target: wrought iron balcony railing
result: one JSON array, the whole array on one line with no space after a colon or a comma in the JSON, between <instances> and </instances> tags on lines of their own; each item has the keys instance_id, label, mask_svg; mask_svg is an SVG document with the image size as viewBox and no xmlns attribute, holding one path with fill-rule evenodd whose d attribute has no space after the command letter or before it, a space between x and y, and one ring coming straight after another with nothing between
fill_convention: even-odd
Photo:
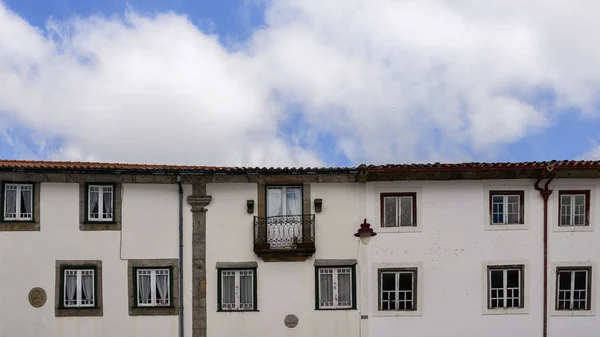
<instances>
[{"instance_id":1,"label":"wrought iron balcony railing","mask_svg":"<svg viewBox=\"0 0 600 337\"><path fill-rule=\"evenodd\" d=\"M254 216L254 237L255 251L297 250L306 250L314 252L315 232L315 217L313 213L310 215L284 216L261 217Z\"/></svg>"}]
</instances>

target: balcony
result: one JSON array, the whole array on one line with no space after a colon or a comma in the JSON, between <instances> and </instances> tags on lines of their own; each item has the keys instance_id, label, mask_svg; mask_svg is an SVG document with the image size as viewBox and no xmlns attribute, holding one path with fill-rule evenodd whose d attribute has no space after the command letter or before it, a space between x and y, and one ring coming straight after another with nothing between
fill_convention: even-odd
<instances>
[{"instance_id":1,"label":"balcony","mask_svg":"<svg viewBox=\"0 0 600 337\"><path fill-rule=\"evenodd\" d=\"M254 216L254 252L265 261L302 261L306 259L315 252L315 217L313 213L308 215L286 216L258 217Z\"/></svg>"}]
</instances>

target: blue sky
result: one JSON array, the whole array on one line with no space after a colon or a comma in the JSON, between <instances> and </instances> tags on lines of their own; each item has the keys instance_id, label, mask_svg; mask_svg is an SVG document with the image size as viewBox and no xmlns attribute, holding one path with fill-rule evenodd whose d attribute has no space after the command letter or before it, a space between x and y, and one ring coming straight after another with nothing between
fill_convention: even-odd
<instances>
[{"instance_id":1,"label":"blue sky","mask_svg":"<svg viewBox=\"0 0 600 337\"><path fill-rule=\"evenodd\" d=\"M407 6L383 0L379 9L353 1L306 1L301 4L280 0L128 0L85 1L71 0L4 0L5 27L15 34L0 34L0 75L12 81L1 82L0 107L0 159L52 159L231 165L291 165L298 166L447 161L530 161L560 159L600 159L598 88L600 73L594 60L600 52L587 50L587 40L573 37L569 43L574 55L564 55L554 26L544 25L537 8L522 9L525 14L514 20L495 15L503 5L501 1L491 1L489 9L448 7L442 1ZM561 12L550 0L543 12L550 17ZM386 14L399 11L391 26ZM577 24L577 14L566 25Z\"/></svg>"}]
</instances>

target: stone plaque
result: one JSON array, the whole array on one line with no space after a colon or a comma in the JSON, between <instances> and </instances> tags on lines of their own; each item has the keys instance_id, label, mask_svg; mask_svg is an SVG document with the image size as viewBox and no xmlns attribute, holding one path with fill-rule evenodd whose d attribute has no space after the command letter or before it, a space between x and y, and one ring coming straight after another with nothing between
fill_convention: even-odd
<instances>
[{"instance_id":1,"label":"stone plaque","mask_svg":"<svg viewBox=\"0 0 600 337\"><path fill-rule=\"evenodd\" d=\"M29 301L32 306L37 308L41 307L46 303L47 297L45 290L41 288L37 287L32 289L31 289L28 296Z\"/></svg>"},{"instance_id":2,"label":"stone plaque","mask_svg":"<svg viewBox=\"0 0 600 337\"><path fill-rule=\"evenodd\" d=\"M298 325L299 321L298 317L296 315L290 314L285 317L284 322L285 326L289 328L294 328Z\"/></svg>"}]
</instances>

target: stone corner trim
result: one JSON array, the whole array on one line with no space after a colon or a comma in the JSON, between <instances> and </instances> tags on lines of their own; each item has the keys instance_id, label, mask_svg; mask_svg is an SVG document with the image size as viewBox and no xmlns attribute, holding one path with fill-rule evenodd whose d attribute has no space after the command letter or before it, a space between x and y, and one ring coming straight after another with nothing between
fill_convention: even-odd
<instances>
[{"instance_id":1,"label":"stone corner trim","mask_svg":"<svg viewBox=\"0 0 600 337\"><path fill-rule=\"evenodd\" d=\"M89 183L81 182L79 185L79 229L82 231L117 231L122 229L122 204L123 188L122 183L110 183L115 185L114 192L114 222L103 223L101 222L87 222L87 204L86 202L87 190L86 186L94 183ZM99 182L97 183L101 185L103 183Z\"/></svg>"},{"instance_id":2,"label":"stone corner trim","mask_svg":"<svg viewBox=\"0 0 600 337\"><path fill-rule=\"evenodd\" d=\"M162 316L179 315L179 310L180 299L179 296L179 266L178 259L130 259L128 262L128 298L129 316ZM171 294L171 306L167 307L136 307L135 290L135 283L137 278L134 272L134 268L167 268L165 267L171 268L171 273L170 277L172 293Z\"/></svg>"},{"instance_id":3,"label":"stone corner trim","mask_svg":"<svg viewBox=\"0 0 600 337\"><path fill-rule=\"evenodd\" d=\"M103 316L103 299L102 276L102 260L56 260L55 265L56 272L55 283L55 317L82 317ZM61 272L64 267L81 267L84 266L94 266L96 270L96 278L97 282L96 287L96 307L90 308L65 308L61 306L62 284L62 277Z\"/></svg>"},{"instance_id":4,"label":"stone corner trim","mask_svg":"<svg viewBox=\"0 0 600 337\"><path fill-rule=\"evenodd\" d=\"M320 267L335 266L350 266L358 264L356 259L315 259L314 264L314 266Z\"/></svg>"},{"instance_id":5,"label":"stone corner trim","mask_svg":"<svg viewBox=\"0 0 600 337\"><path fill-rule=\"evenodd\" d=\"M217 262L216 264L216 268L219 269L232 269L257 268L259 264L255 261L247 261L245 262Z\"/></svg>"},{"instance_id":6,"label":"stone corner trim","mask_svg":"<svg viewBox=\"0 0 600 337\"><path fill-rule=\"evenodd\" d=\"M192 184L193 194L187 197L188 204L191 205L192 219L192 282L193 286L192 291L192 337L207 337L207 318L206 295L206 208L210 203L213 197L206 195L206 184L201 182Z\"/></svg>"}]
</instances>

